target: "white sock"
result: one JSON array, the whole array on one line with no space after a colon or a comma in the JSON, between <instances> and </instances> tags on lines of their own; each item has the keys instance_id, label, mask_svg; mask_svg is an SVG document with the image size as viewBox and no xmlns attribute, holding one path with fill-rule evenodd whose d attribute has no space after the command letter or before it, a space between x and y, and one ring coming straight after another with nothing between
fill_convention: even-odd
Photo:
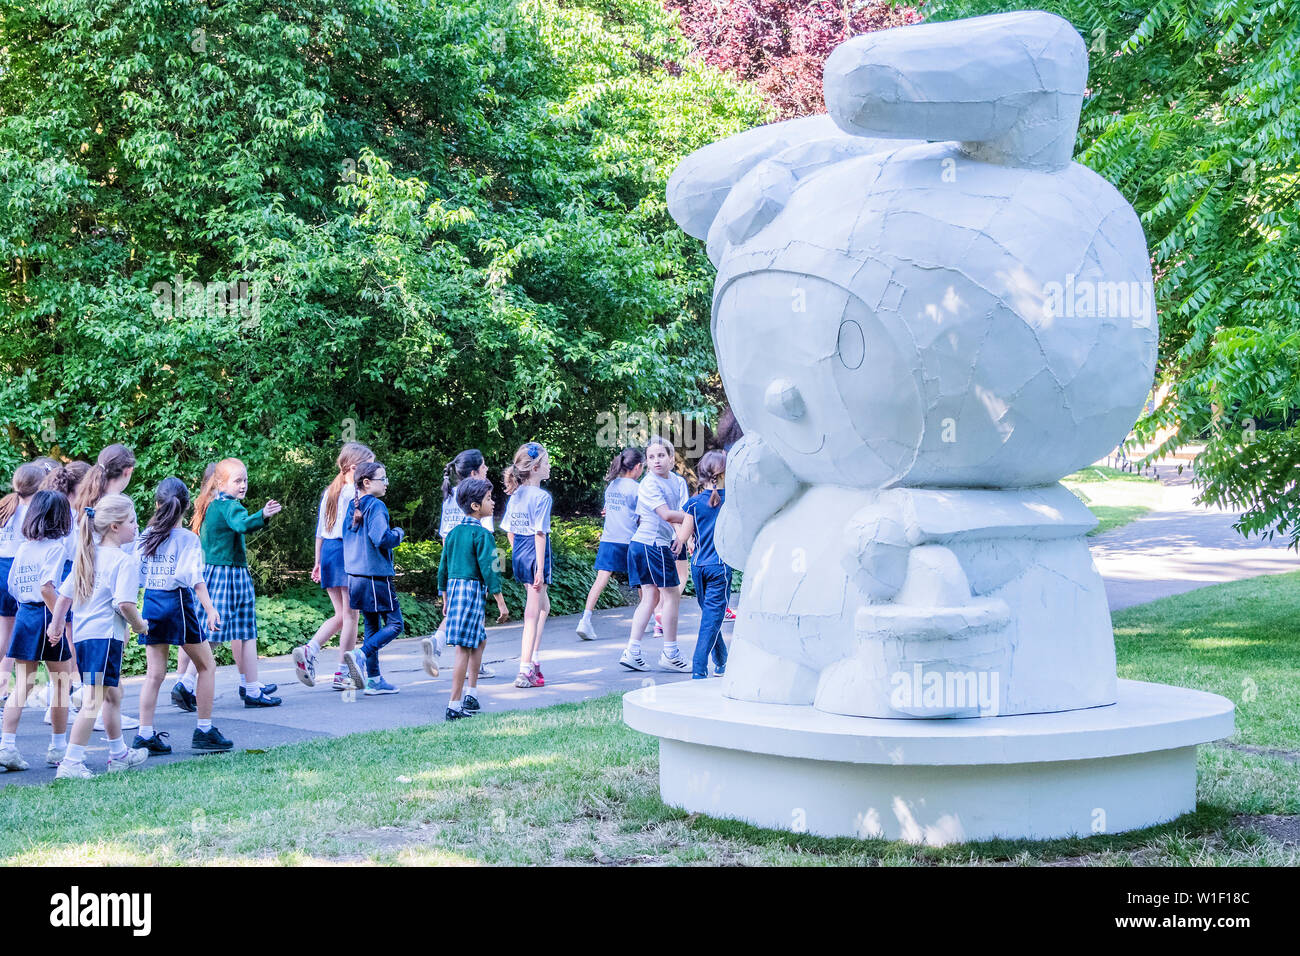
<instances>
[{"instance_id":1,"label":"white sock","mask_svg":"<svg viewBox=\"0 0 1300 956\"><path fill-rule=\"evenodd\" d=\"M190 671L183 675L180 679L181 684L189 691L193 693L196 687L197 679L196 672Z\"/></svg>"},{"instance_id":2,"label":"white sock","mask_svg":"<svg viewBox=\"0 0 1300 956\"><path fill-rule=\"evenodd\" d=\"M67 732L60 734L51 733L50 742L50 746L54 747L65 748L67 745Z\"/></svg>"},{"instance_id":3,"label":"white sock","mask_svg":"<svg viewBox=\"0 0 1300 956\"><path fill-rule=\"evenodd\" d=\"M197 719L197 729L201 732L207 733L212 727L212 721L209 719Z\"/></svg>"},{"instance_id":4,"label":"white sock","mask_svg":"<svg viewBox=\"0 0 1300 956\"><path fill-rule=\"evenodd\" d=\"M582 622L590 622L592 611L590 610L584 610L582 617Z\"/></svg>"},{"instance_id":5,"label":"white sock","mask_svg":"<svg viewBox=\"0 0 1300 956\"><path fill-rule=\"evenodd\" d=\"M109 752L112 757L121 757L127 753L127 748L122 737L108 740Z\"/></svg>"},{"instance_id":6,"label":"white sock","mask_svg":"<svg viewBox=\"0 0 1300 956\"><path fill-rule=\"evenodd\" d=\"M627 650L634 655L639 655L641 650L641 641L636 639L630 639L627 646Z\"/></svg>"},{"instance_id":7,"label":"white sock","mask_svg":"<svg viewBox=\"0 0 1300 956\"><path fill-rule=\"evenodd\" d=\"M241 672L240 679L240 684L241 688L247 689L248 683L246 678Z\"/></svg>"},{"instance_id":8,"label":"white sock","mask_svg":"<svg viewBox=\"0 0 1300 956\"><path fill-rule=\"evenodd\" d=\"M669 642L665 641L663 648L663 653L670 658L675 658L679 656L679 651L677 642Z\"/></svg>"},{"instance_id":9,"label":"white sock","mask_svg":"<svg viewBox=\"0 0 1300 956\"><path fill-rule=\"evenodd\" d=\"M16 746L16 733L0 733L0 746L8 747L12 747Z\"/></svg>"},{"instance_id":10,"label":"white sock","mask_svg":"<svg viewBox=\"0 0 1300 956\"><path fill-rule=\"evenodd\" d=\"M154 734L154 727L151 725L141 725L138 731L139 736L146 740L150 739Z\"/></svg>"},{"instance_id":11,"label":"white sock","mask_svg":"<svg viewBox=\"0 0 1300 956\"><path fill-rule=\"evenodd\" d=\"M449 700L448 708L454 710L462 710L463 699L456 699L454 700Z\"/></svg>"},{"instance_id":12,"label":"white sock","mask_svg":"<svg viewBox=\"0 0 1300 956\"><path fill-rule=\"evenodd\" d=\"M320 653L320 643L315 637L308 642L307 649L310 657L314 658Z\"/></svg>"},{"instance_id":13,"label":"white sock","mask_svg":"<svg viewBox=\"0 0 1300 956\"><path fill-rule=\"evenodd\" d=\"M73 745L69 744L67 752L66 759L75 762L84 762L85 752L85 745Z\"/></svg>"}]
</instances>

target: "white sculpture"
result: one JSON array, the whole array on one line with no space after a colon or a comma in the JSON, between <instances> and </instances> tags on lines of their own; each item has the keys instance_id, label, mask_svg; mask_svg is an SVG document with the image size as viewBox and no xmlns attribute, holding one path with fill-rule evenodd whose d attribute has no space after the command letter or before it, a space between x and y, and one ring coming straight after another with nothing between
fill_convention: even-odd
<instances>
[{"instance_id":1,"label":"white sculpture","mask_svg":"<svg viewBox=\"0 0 1300 956\"><path fill-rule=\"evenodd\" d=\"M686 231L706 241L716 267L713 333L722 380L746 438L733 450L717 540L723 558L746 572L724 693L738 699L814 705L829 712L870 716L946 716L1043 712L1113 703L1116 691L1112 634L1105 594L1083 537L1096 521L1056 480L1106 453L1127 434L1151 386L1157 343L1150 268L1143 232L1131 207L1108 182L1070 160L1088 67L1083 41L1066 20L1033 11L861 35L841 45L825 64L825 94L830 115L762 127L699 150L678 167L668 187L669 210Z\"/></svg>"},{"instance_id":2,"label":"white sculpture","mask_svg":"<svg viewBox=\"0 0 1300 956\"><path fill-rule=\"evenodd\" d=\"M807 832L927 842L1115 832L1170 820L1196 806L1196 745L1231 733L1233 705L1216 694L1117 680L1108 604L1084 537L1096 520L1057 480L1098 458L1125 437L1152 382L1157 333L1146 243L1134 212L1113 187L1071 159L1087 68L1083 41L1066 21L1044 12L1025 12L898 28L844 42L825 64L828 115L761 127L700 149L679 165L668 186L669 211L718 267L712 328L722 380L746 437L732 450L716 541L723 558L746 572L725 680L651 686L624 696L627 724L660 738L660 787L664 801L690 810Z\"/></svg>"}]
</instances>

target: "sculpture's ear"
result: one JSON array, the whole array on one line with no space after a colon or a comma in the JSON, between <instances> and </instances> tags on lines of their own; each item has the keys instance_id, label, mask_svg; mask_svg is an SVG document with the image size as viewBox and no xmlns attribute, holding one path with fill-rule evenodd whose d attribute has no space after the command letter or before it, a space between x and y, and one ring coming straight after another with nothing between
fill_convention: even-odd
<instances>
[{"instance_id":1,"label":"sculpture's ear","mask_svg":"<svg viewBox=\"0 0 1300 956\"><path fill-rule=\"evenodd\" d=\"M827 59L824 70L824 97L831 116L844 131L857 135L961 142L973 155L984 161L1035 168L1057 168L1071 162L1087 74L1087 53L1083 40L1066 19L1040 11L1025 11L946 22L931 22L861 35L839 45Z\"/></svg>"},{"instance_id":2,"label":"sculpture's ear","mask_svg":"<svg viewBox=\"0 0 1300 956\"><path fill-rule=\"evenodd\" d=\"M843 137L843 133L829 116L821 115L766 125L732 136L696 150L684 159L673 172L666 189L669 212L683 230L697 239L707 239L710 227L732 187L760 162L799 143L831 136Z\"/></svg>"}]
</instances>

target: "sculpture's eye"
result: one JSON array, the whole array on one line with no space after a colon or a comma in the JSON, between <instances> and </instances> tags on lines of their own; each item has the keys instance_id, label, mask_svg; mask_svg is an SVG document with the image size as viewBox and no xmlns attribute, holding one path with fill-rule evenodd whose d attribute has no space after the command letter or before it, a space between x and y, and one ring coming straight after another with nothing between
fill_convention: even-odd
<instances>
[{"instance_id":1,"label":"sculpture's eye","mask_svg":"<svg viewBox=\"0 0 1300 956\"><path fill-rule=\"evenodd\" d=\"M861 366L865 356L865 342L862 330L858 323L852 320L845 320L840 324L837 343L837 356L842 364L848 369L856 369Z\"/></svg>"}]
</instances>

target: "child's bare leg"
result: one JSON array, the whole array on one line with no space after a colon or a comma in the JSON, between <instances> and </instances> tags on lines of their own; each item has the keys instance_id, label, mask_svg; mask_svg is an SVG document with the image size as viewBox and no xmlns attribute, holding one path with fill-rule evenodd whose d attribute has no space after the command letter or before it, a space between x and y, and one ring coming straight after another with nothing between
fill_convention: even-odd
<instances>
[{"instance_id":1,"label":"child's bare leg","mask_svg":"<svg viewBox=\"0 0 1300 956\"><path fill-rule=\"evenodd\" d=\"M147 670L145 682L142 687L139 704L140 708L139 720L143 727L152 727L154 723L157 699L167 671L170 644L146 645Z\"/></svg>"},{"instance_id":2,"label":"child's bare leg","mask_svg":"<svg viewBox=\"0 0 1300 956\"><path fill-rule=\"evenodd\" d=\"M19 660L16 664L16 680L11 699L5 707L2 729L4 734L16 734L26 702L32 691L37 673L37 666L33 663Z\"/></svg>"},{"instance_id":3,"label":"child's bare leg","mask_svg":"<svg viewBox=\"0 0 1300 956\"><path fill-rule=\"evenodd\" d=\"M451 701L461 701L471 656L469 649L462 646L457 646L455 663L453 668L451 692Z\"/></svg>"},{"instance_id":4,"label":"child's bare leg","mask_svg":"<svg viewBox=\"0 0 1300 956\"><path fill-rule=\"evenodd\" d=\"M197 718L201 720L210 720L212 711L215 688L215 663L210 646L206 641L195 644L183 645L183 656L191 662L196 671L196 696Z\"/></svg>"}]
</instances>

